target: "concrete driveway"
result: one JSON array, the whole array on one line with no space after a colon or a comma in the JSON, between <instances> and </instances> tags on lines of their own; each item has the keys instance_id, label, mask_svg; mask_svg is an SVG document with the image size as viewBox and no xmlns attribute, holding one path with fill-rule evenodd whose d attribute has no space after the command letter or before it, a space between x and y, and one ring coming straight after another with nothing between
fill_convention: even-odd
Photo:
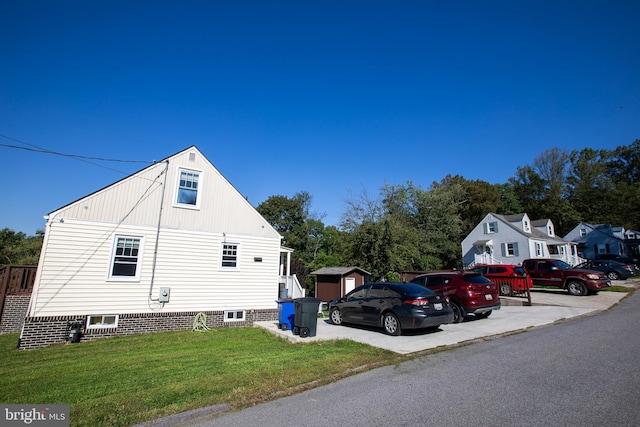
<instances>
[{"instance_id":1,"label":"concrete driveway","mask_svg":"<svg viewBox=\"0 0 640 427\"><path fill-rule=\"evenodd\" d=\"M523 299L508 297L501 297L502 306L500 310L494 311L488 319L477 319L471 315L463 323L442 325L437 331L430 332L418 331L406 331L402 336L387 336L379 329L356 326L338 326L331 324L328 318L318 318L316 334L314 337L301 338L289 330L285 331L278 329L276 321L254 322L255 325L266 329L293 342L300 343L325 340L348 339L402 354L418 352L443 346L448 346L493 336L525 330L529 328L552 324L558 321L591 314L610 308L628 294L617 292L601 292L597 295L591 295L579 297L569 295L566 291L536 289L531 291L532 306L523 306Z\"/></svg>"}]
</instances>

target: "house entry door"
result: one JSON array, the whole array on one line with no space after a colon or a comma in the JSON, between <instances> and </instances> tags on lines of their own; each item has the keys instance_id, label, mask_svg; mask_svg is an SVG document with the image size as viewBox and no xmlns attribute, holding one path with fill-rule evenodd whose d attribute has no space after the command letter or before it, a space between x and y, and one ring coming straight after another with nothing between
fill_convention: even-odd
<instances>
[{"instance_id":1,"label":"house entry door","mask_svg":"<svg viewBox=\"0 0 640 427\"><path fill-rule=\"evenodd\" d=\"M354 289L355 289L355 278L350 277L346 277L348 278L345 278L345 295Z\"/></svg>"}]
</instances>

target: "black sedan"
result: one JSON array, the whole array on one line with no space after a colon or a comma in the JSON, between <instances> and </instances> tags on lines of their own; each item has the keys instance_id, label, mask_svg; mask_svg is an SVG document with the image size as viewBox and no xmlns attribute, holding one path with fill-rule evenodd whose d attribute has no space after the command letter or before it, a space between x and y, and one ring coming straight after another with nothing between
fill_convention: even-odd
<instances>
[{"instance_id":1,"label":"black sedan","mask_svg":"<svg viewBox=\"0 0 640 427\"><path fill-rule=\"evenodd\" d=\"M442 324L453 323L454 314L450 306L448 297L412 283L385 283L367 284L356 288L340 299L335 299L329 303L330 320L334 324L339 325L346 323L383 327L385 333L392 335L400 335L403 329L418 329L423 328L436 329Z\"/></svg>"},{"instance_id":2,"label":"black sedan","mask_svg":"<svg viewBox=\"0 0 640 427\"><path fill-rule=\"evenodd\" d=\"M610 280L625 280L630 277L636 275L637 266L631 264L627 264L612 260L603 260L600 259L596 260L589 260L577 266L576 268L581 268L599 271L605 273Z\"/></svg>"}]
</instances>

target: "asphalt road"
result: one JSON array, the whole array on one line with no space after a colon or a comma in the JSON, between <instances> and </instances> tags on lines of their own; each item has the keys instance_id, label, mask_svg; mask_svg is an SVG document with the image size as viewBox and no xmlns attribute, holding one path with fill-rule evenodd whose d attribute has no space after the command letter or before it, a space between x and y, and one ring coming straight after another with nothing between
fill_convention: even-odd
<instances>
[{"instance_id":1,"label":"asphalt road","mask_svg":"<svg viewBox=\"0 0 640 427\"><path fill-rule=\"evenodd\" d=\"M332 384L236 412L222 414L182 425L192 427L229 426L417 426L640 426L640 291L608 311L598 314L433 354L350 377Z\"/></svg>"}]
</instances>

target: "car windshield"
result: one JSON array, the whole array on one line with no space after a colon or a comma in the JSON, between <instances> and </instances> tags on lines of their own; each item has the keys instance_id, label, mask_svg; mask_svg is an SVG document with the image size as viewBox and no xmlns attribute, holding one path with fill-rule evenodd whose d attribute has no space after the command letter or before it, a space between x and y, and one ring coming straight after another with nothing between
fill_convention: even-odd
<instances>
[{"instance_id":1,"label":"car windshield","mask_svg":"<svg viewBox=\"0 0 640 427\"><path fill-rule=\"evenodd\" d=\"M565 261L556 260L556 266L560 268L561 269L570 269L575 268L570 265L564 262Z\"/></svg>"},{"instance_id":2,"label":"car windshield","mask_svg":"<svg viewBox=\"0 0 640 427\"><path fill-rule=\"evenodd\" d=\"M485 277L481 275L465 275L464 278L467 281L476 284L480 284L491 283L491 281Z\"/></svg>"}]
</instances>

